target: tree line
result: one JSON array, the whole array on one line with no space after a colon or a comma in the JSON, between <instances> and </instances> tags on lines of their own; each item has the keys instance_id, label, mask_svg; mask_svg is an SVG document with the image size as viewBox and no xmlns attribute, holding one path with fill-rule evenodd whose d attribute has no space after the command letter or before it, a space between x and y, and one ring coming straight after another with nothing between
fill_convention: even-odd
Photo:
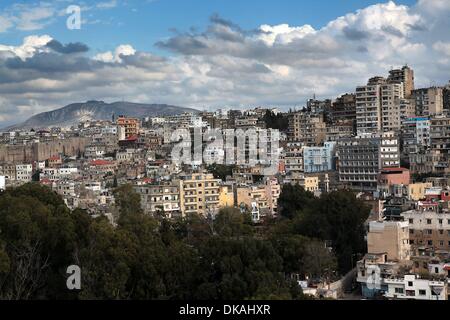
<instances>
[{"instance_id":1,"label":"tree line","mask_svg":"<svg viewBox=\"0 0 450 320\"><path fill-rule=\"evenodd\" d=\"M331 193L325 204L320 204L324 199L316 200L308 195L302 199L301 209L294 190L284 187L281 200L283 219L267 223L263 231L253 226L250 216L234 208L222 209L213 221L195 215L175 220L166 220L163 212L154 218L143 213L140 204L140 196L128 185L117 188L115 194L119 214L114 225L104 217L93 218L81 209L69 210L60 196L38 183L31 183L4 191L0 196L0 299L162 299L169 300L238 299L306 299L297 282L292 279L292 274L310 278L321 277L330 270L346 270L348 255L361 249L353 240L359 239L361 229L350 230L355 224L357 206L350 196ZM72 264L81 267L81 290L69 291L66 286L66 268ZM341 208L350 210L347 218L337 218L335 210ZM336 247L331 251L324 246L324 240L332 240ZM320 211L318 222L314 222L314 213ZM346 203L331 209L342 199ZM319 228L309 231L309 226ZM339 236L340 232L352 233Z\"/></svg>"}]
</instances>

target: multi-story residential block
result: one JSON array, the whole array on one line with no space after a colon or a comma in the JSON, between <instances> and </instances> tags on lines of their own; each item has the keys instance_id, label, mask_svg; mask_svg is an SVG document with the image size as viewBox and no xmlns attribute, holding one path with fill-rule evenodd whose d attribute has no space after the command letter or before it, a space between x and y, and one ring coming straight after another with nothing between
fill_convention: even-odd
<instances>
[{"instance_id":1,"label":"multi-story residential block","mask_svg":"<svg viewBox=\"0 0 450 320\"><path fill-rule=\"evenodd\" d=\"M403 112L406 110L410 112L411 108L406 108L410 104L404 100L404 94L403 83L394 83L390 84L388 83L381 86L381 99L382 127L383 131L399 131L401 127L402 108L403 106ZM406 114L413 117L414 113L410 114Z\"/></svg>"},{"instance_id":2,"label":"multi-story residential block","mask_svg":"<svg viewBox=\"0 0 450 320\"><path fill-rule=\"evenodd\" d=\"M387 79L388 83L402 83L403 85L403 94L405 98L409 99L412 95L412 91L415 89L415 85L414 80L415 82L414 72L411 68L407 66L404 66L400 69L394 69L389 71L389 75Z\"/></svg>"},{"instance_id":3,"label":"multi-story residential block","mask_svg":"<svg viewBox=\"0 0 450 320\"><path fill-rule=\"evenodd\" d=\"M327 125L326 130L326 141L333 141L337 142L339 139L343 138L347 138L355 136L356 128L356 120L343 120Z\"/></svg>"},{"instance_id":4,"label":"multi-story residential block","mask_svg":"<svg viewBox=\"0 0 450 320\"><path fill-rule=\"evenodd\" d=\"M339 181L343 184L359 190L376 190L377 188L379 170L383 168L400 167L399 148L398 140L394 133L388 132L381 135L368 136L352 138L342 139L338 142L337 149L338 163Z\"/></svg>"},{"instance_id":5,"label":"multi-story residential block","mask_svg":"<svg viewBox=\"0 0 450 320\"><path fill-rule=\"evenodd\" d=\"M414 117L403 121L402 126L401 141L402 139L402 153L406 155L419 152L420 150L424 150L430 147L430 129L431 123L429 118Z\"/></svg>"},{"instance_id":6,"label":"multi-story residential block","mask_svg":"<svg viewBox=\"0 0 450 320\"><path fill-rule=\"evenodd\" d=\"M158 214L163 215L169 219L182 216L182 211L180 199L180 185L178 180L173 182L163 182L154 184L139 186L135 186L135 190L141 195L141 206L145 213L150 214L154 216Z\"/></svg>"},{"instance_id":7,"label":"multi-story residential block","mask_svg":"<svg viewBox=\"0 0 450 320\"><path fill-rule=\"evenodd\" d=\"M212 216L218 213L219 207L220 183L221 179L215 179L212 174L198 173L193 173L193 174L181 176L180 189L180 196L182 212L186 215L195 214L206 217L211 215Z\"/></svg>"},{"instance_id":8,"label":"multi-story residential block","mask_svg":"<svg viewBox=\"0 0 450 320\"><path fill-rule=\"evenodd\" d=\"M444 100L443 97L443 88L437 87L426 88L418 89L413 91L413 97L415 105L416 111L416 115L421 116L428 116L439 115L443 113Z\"/></svg>"},{"instance_id":9,"label":"multi-story residential block","mask_svg":"<svg viewBox=\"0 0 450 320\"><path fill-rule=\"evenodd\" d=\"M284 157L285 167L286 172L303 172L304 170L303 151L303 145L302 143L298 143L292 142L293 143L288 143L285 149Z\"/></svg>"},{"instance_id":10,"label":"multi-story residential block","mask_svg":"<svg viewBox=\"0 0 450 320\"><path fill-rule=\"evenodd\" d=\"M135 118L130 118L123 116L119 116L116 121L116 124L120 127L125 129L125 138L127 138L138 135L140 127L140 120Z\"/></svg>"},{"instance_id":11,"label":"multi-story residential block","mask_svg":"<svg viewBox=\"0 0 450 320\"><path fill-rule=\"evenodd\" d=\"M267 178L263 184L260 184L248 186L237 186L236 190L237 198L236 196L237 201L236 205L240 207L245 206L251 209L255 220L259 221L261 217L277 215L278 209L278 199L281 192L281 188L276 179Z\"/></svg>"},{"instance_id":12,"label":"multi-story residential block","mask_svg":"<svg viewBox=\"0 0 450 320\"><path fill-rule=\"evenodd\" d=\"M419 202L417 209L404 212L400 215L409 223L410 235L410 243L412 247L426 246L435 248L437 250L450 250L450 212L442 210L437 202Z\"/></svg>"},{"instance_id":13,"label":"multi-story residential block","mask_svg":"<svg viewBox=\"0 0 450 320\"><path fill-rule=\"evenodd\" d=\"M33 170L33 166L30 164L18 164L20 165L16 165L16 180L22 182L29 182L32 180Z\"/></svg>"},{"instance_id":14,"label":"multi-story residential block","mask_svg":"<svg viewBox=\"0 0 450 320\"><path fill-rule=\"evenodd\" d=\"M382 104L381 87L386 84L386 79L379 77L375 77L368 80L367 86L360 86L356 88L356 111L357 131L358 135L372 133L377 133L381 131L382 127L382 115L381 108Z\"/></svg>"},{"instance_id":15,"label":"multi-story residential block","mask_svg":"<svg viewBox=\"0 0 450 320\"><path fill-rule=\"evenodd\" d=\"M344 94L336 99L333 103L328 113L327 117L330 123L350 122L354 124L356 121L356 94Z\"/></svg>"},{"instance_id":16,"label":"multi-story residential block","mask_svg":"<svg viewBox=\"0 0 450 320\"><path fill-rule=\"evenodd\" d=\"M394 132L384 132L381 136L381 143L380 154L381 168L398 168L400 165L400 145L397 134Z\"/></svg>"},{"instance_id":17,"label":"multi-story residential block","mask_svg":"<svg viewBox=\"0 0 450 320\"><path fill-rule=\"evenodd\" d=\"M4 163L0 165L0 175L4 176L6 180L11 181L17 180L16 179L16 165L12 163Z\"/></svg>"},{"instance_id":18,"label":"multi-story residential block","mask_svg":"<svg viewBox=\"0 0 450 320\"><path fill-rule=\"evenodd\" d=\"M286 176L284 182L290 184L294 185L298 185L302 187L307 191L314 193L320 191L319 181L319 177L318 176L314 176L306 175L303 173L296 172L292 172L292 173Z\"/></svg>"},{"instance_id":19,"label":"multi-story residential block","mask_svg":"<svg viewBox=\"0 0 450 320\"><path fill-rule=\"evenodd\" d=\"M326 123L324 122L323 115L314 114L302 111L299 112L291 113L289 117L289 140L293 142L300 142L306 145L311 146L318 145L322 144L325 140L326 134Z\"/></svg>"},{"instance_id":20,"label":"multi-story residential block","mask_svg":"<svg viewBox=\"0 0 450 320\"><path fill-rule=\"evenodd\" d=\"M450 117L442 116L431 117L430 124L430 136L431 150L430 152L433 158L432 168L432 172L441 173L445 173L449 169L450 151Z\"/></svg>"},{"instance_id":21,"label":"multi-story residential block","mask_svg":"<svg viewBox=\"0 0 450 320\"><path fill-rule=\"evenodd\" d=\"M323 147L304 147L303 151L304 173L313 173L329 171L333 170L335 167L335 162L336 142L325 142Z\"/></svg>"}]
</instances>

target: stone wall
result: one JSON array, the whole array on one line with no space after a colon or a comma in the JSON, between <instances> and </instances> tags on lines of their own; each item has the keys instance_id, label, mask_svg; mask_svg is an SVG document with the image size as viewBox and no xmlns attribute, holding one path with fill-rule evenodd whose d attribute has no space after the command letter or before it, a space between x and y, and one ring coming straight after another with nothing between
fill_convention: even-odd
<instances>
[{"instance_id":1,"label":"stone wall","mask_svg":"<svg viewBox=\"0 0 450 320\"><path fill-rule=\"evenodd\" d=\"M0 145L0 162L23 163L31 163L35 161L42 161L46 160L52 156L60 154L63 154L67 156L76 156L79 152L83 153L88 142L88 138L80 137L70 137L72 138L40 142L27 145Z\"/></svg>"}]
</instances>

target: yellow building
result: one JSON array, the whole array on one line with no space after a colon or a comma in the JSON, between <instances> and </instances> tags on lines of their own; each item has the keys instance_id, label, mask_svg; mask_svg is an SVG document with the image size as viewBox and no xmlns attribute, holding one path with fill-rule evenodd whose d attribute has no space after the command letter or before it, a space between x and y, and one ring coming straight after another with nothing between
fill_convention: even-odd
<instances>
[{"instance_id":1,"label":"yellow building","mask_svg":"<svg viewBox=\"0 0 450 320\"><path fill-rule=\"evenodd\" d=\"M414 183L416 184L411 184L407 186L408 195L411 200L417 201L425 199L425 190L433 186L432 183Z\"/></svg>"},{"instance_id":2,"label":"yellow building","mask_svg":"<svg viewBox=\"0 0 450 320\"><path fill-rule=\"evenodd\" d=\"M219 211L220 198L219 200L220 192L220 179L214 179L212 174L195 173L190 175L182 176L180 182L180 199L182 211L185 215L194 214L205 216L209 214L215 214Z\"/></svg>"},{"instance_id":3,"label":"yellow building","mask_svg":"<svg viewBox=\"0 0 450 320\"><path fill-rule=\"evenodd\" d=\"M234 195L233 191L231 187L226 185L224 186L220 186L219 191L219 207L222 208L229 207L233 207L235 206Z\"/></svg>"},{"instance_id":4,"label":"yellow building","mask_svg":"<svg viewBox=\"0 0 450 320\"><path fill-rule=\"evenodd\" d=\"M293 185L299 185L303 187L306 191L313 192L319 191L319 177L317 176L306 176L302 173L294 172L292 172L292 174L286 178L286 182L287 182Z\"/></svg>"}]
</instances>

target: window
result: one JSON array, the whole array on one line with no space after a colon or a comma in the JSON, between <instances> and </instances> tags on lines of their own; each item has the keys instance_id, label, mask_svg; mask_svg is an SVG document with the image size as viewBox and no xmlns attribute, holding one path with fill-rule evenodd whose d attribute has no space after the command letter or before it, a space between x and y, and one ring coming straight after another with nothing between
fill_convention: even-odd
<instances>
[{"instance_id":1,"label":"window","mask_svg":"<svg viewBox=\"0 0 450 320\"><path fill-rule=\"evenodd\" d=\"M395 293L399 294L403 294L404 293L404 289L402 288L395 288Z\"/></svg>"},{"instance_id":2,"label":"window","mask_svg":"<svg viewBox=\"0 0 450 320\"><path fill-rule=\"evenodd\" d=\"M423 296L426 295L426 290L419 290L419 295Z\"/></svg>"},{"instance_id":3,"label":"window","mask_svg":"<svg viewBox=\"0 0 450 320\"><path fill-rule=\"evenodd\" d=\"M433 245L433 241L431 240L430 240L427 242L429 246L432 246Z\"/></svg>"},{"instance_id":4,"label":"window","mask_svg":"<svg viewBox=\"0 0 450 320\"><path fill-rule=\"evenodd\" d=\"M409 281L408 284L409 287L412 287L413 286L413 282L411 281Z\"/></svg>"},{"instance_id":5,"label":"window","mask_svg":"<svg viewBox=\"0 0 450 320\"><path fill-rule=\"evenodd\" d=\"M430 225L432 224L432 219L427 219L427 224Z\"/></svg>"}]
</instances>

